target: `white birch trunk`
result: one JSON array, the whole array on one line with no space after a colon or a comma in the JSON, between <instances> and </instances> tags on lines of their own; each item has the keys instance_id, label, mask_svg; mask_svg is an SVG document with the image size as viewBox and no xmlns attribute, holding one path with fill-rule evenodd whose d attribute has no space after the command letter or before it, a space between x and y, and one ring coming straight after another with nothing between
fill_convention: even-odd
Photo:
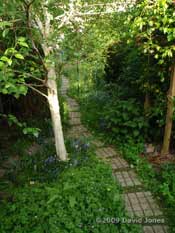
<instances>
[{"instance_id":1,"label":"white birch trunk","mask_svg":"<svg viewBox=\"0 0 175 233\"><path fill-rule=\"evenodd\" d=\"M46 61L47 75L47 81L48 95L47 97L51 114L52 123L53 127L55 141L56 151L57 156L60 160L64 161L67 159L67 155L65 146L63 133L61 120L60 109L57 90L56 74L55 67L55 63L49 64L48 65ZM42 35L43 36L43 40L42 47L46 58L48 58L51 53L53 49L53 48L48 46L49 38L50 34L52 34L52 30L50 22L52 17L50 13L48 11L47 7L43 6L44 22L40 20L40 18L36 15L35 14L35 19ZM46 0L45 4L47 5L48 1Z\"/></svg>"},{"instance_id":2,"label":"white birch trunk","mask_svg":"<svg viewBox=\"0 0 175 233\"><path fill-rule=\"evenodd\" d=\"M67 155L65 146L63 133L61 119L60 114L60 110L58 96L57 89L56 76L54 67L50 67L48 71L48 79L47 83L48 87L48 101L50 109L52 121L53 128L55 140L55 143L57 155L58 156L60 160L64 161L67 159Z\"/></svg>"}]
</instances>

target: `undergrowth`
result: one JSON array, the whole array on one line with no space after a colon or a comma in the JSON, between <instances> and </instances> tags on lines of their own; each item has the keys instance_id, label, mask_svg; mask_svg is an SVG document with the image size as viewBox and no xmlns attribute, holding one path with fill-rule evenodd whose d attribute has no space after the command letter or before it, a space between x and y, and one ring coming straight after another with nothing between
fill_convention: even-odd
<instances>
[{"instance_id":1,"label":"undergrowth","mask_svg":"<svg viewBox=\"0 0 175 233\"><path fill-rule=\"evenodd\" d=\"M145 135L149 135L150 126L144 115L144 110L139 101L134 98L123 98L116 84L107 84L99 77L98 86L96 80L90 86L88 82L84 82L85 88L84 92L84 85L79 91L77 88L79 80L77 80L76 75L73 70L69 71L70 83L71 83L70 87L69 94L79 101L82 115L82 120L97 137L99 137L106 142L114 144L125 159L130 162L131 166L135 169L142 179L146 187L152 192L159 201L164 209L169 221L169 225L171 225L171 232L175 232L175 227L173 223L175 200L175 177L174 173L175 165L171 163L166 164L156 167L150 164L147 159L141 156L139 156L145 152ZM83 65L81 68L86 69ZM83 76L81 80L85 80Z\"/></svg>"},{"instance_id":2,"label":"undergrowth","mask_svg":"<svg viewBox=\"0 0 175 233\"><path fill-rule=\"evenodd\" d=\"M124 206L121 197L121 190L114 180L111 169L105 164L96 159L93 152L89 147L88 143L82 140L76 140L72 141L67 141L67 147L70 153L70 160L64 163L60 163L52 156L46 158L46 152L41 155L36 154L28 160L21 161L22 171L18 170L19 174L23 173L23 180L22 185L18 183L11 192L12 197L11 200L1 202L0 214L1 218L0 232L4 233L41 232L53 233L58 232L70 233L101 232L109 233L116 232L130 232L137 233L142 231L139 226L117 223L115 221L108 223L104 221L107 219L121 219L126 217ZM22 165L24 162L25 166Z\"/></svg>"}]
</instances>

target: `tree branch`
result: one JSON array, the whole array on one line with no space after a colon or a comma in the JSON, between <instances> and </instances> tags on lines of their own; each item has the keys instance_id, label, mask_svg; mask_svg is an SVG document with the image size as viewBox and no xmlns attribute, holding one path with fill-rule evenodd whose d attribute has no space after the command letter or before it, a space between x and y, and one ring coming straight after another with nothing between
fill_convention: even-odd
<instances>
[{"instance_id":1,"label":"tree branch","mask_svg":"<svg viewBox=\"0 0 175 233\"><path fill-rule=\"evenodd\" d=\"M47 75L47 69L44 62L42 57L37 47L33 38L32 31L31 23L30 18L30 10L32 3L36 0L32 0L29 5L26 5L26 12L27 26L29 30L29 36L30 38L34 49L38 55L39 58L42 64L43 68ZM46 74L45 83L47 83L47 76ZM38 21L42 24L40 26L43 28L42 22L41 21ZM39 20L39 18L37 19Z\"/></svg>"},{"instance_id":2,"label":"tree branch","mask_svg":"<svg viewBox=\"0 0 175 233\"><path fill-rule=\"evenodd\" d=\"M45 80L43 80L28 73L24 73L17 70L12 70L17 73L26 75L39 81L43 83L43 86L45 84Z\"/></svg>"},{"instance_id":3,"label":"tree branch","mask_svg":"<svg viewBox=\"0 0 175 233\"><path fill-rule=\"evenodd\" d=\"M20 83L23 85L29 88L30 88L34 91L41 95L47 99L48 99L48 96L43 93L34 87L29 84L25 83Z\"/></svg>"}]
</instances>

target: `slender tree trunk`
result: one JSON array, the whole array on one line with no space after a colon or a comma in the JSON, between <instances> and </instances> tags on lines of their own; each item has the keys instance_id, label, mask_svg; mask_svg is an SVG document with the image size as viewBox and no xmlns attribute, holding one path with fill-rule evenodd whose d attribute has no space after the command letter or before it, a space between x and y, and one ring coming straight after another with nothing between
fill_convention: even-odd
<instances>
[{"instance_id":1,"label":"slender tree trunk","mask_svg":"<svg viewBox=\"0 0 175 233\"><path fill-rule=\"evenodd\" d=\"M52 124L54 133L56 152L57 156L60 160L65 161L66 161L67 157L67 154L65 146L63 133L61 119L60 111L60 107L58 98L57 87L56 77L55 64L51 63L53 64L45 64L45 66L47 69L47 83L46 83L48 90L48 101L51 114ZM46 58L48 55L49 57L50 52L50 48L45 44L42 45Z\"/></svg>"},{"instance_id":2,"label":"slender tree trunk","mask_svg":"<svg viewBox=\"0 0 175 233\"><path fill-rule=\"evenodd\" d=\"M77 70L77 74L78 84L78 95L80 95L80 78L79 65L79 61L77 57L77 65L76 63L77 67L76 65Z\"/></svg>"},{"instance_id":3,"label":"slender tree trunk","mask_svg":"<svg viewBox=\"0 0 175 233\"><path fill-rule=\"evenodd\" d=\"M57 155L58 156L60 160L65 161L67 158L66 148L65 148L63 132L62 127L60 114L60 110L58 96L57 89L56 76L55 69L54 67L50 67L48 70L48 79L47 83L48 89L48 101L50 109L52 121L53 128L55 140L55 143Z\"/></svg>"},{"instance_id":4,"label":"slender tree trunk","mask_svg":"<svg viewBox=\"0 0 175 233\"><path fill-rule=\"evenodd\" d=\"M148 113L149 110L151 106L150 99L150 97L148 93L146 93L145 97L144 108L145 114Z\"/></svg>"},{"instance_id":5,"label":"slender tree trunk","mask_svg":"<svg viewBox=\"0 0 175 233\"><path fill-rule=\"evenodd\" d=\"M46 85L48 89L48 93L47 97L51 114L52 123L53 127L55 141L56 151L57 156L60 160L64 161L67 159L67 155L65 146L63 133L61 120L60 109L57 90L56 74L55 67L55 63L50 60L51 61L47 62L43 61L44 66L47 71L47 74ZM44 52L45 58L49 59L54 46L49 46L49 36L53 34L53 30L51 26L51 22L52 16L49 12L47 6L48 1L46 1L46 5L42 7L44 18L43 16L42 21L35 13L35 20L42 36L43 36L42 47ZM30 21L30 19L27 20Z\"/></svg>"},{"instance_id":6,"label":"slender tree trunk","mask_svg":"<svg viewBox=\"0 0 175 233\"><path fill-rule=\"evenodd\" d=\"M175 65L174 65L171 77L170 86L170 88L168 94L167 110L166 121L164 137L163 144L161 152L161 155L167 155L169 152L171 137L173 122L174 104L174 99L173 99L175 96Z\"/></svg>"},{"instance_id":7,"label":"slender tree trunk","mask_svg":"<svg viewBox=\"0 0 175 233\"><path fill-rule=\"evenodd\" d=\"M2 97L0 95L0 113L4 113L3 102L2 101Z\"/></svg>"}]
</instances>

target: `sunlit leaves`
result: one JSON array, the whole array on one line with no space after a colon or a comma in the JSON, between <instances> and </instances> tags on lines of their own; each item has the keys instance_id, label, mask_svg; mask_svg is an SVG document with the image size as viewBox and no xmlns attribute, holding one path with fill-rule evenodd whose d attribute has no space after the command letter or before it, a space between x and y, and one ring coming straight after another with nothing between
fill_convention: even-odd
<instances>
[{"instance_id":1,"label":"sunlit leaves","mask_svg":"<svg viewBox=\"0 0 175 233\"><path fill-rule=\"evenodd\" d=\"M174 44L175 38L175 31L174 26L175 22L174 7L172 4L172 1L165 0L151 1L146 1L146 0L139 3L133 12L133 24L131 24L131 34L132 38L136 38L139 42L139 48L143 53L153 55L155 59L157 59L159 64L165 63L171 59L175 56Z\"/></svg>"},{"instance_id":2,"label":"sunlit leaves","mask_svg":"<svg viewBox=\"0 0 175 233\"><path fill-rule=\"evenodd\" d=\"M24 56L22 54L16 53L15 56L17 59L24 60Z\"/></svg>"},{"instance_id":3,"label":"sunlit leaves","mask_svg":"<svg viewBox=\"0 0 175 233\"><path fill-rule=\"evenodd\" d=\"M12 59L11 59L6 56L2 56L0 59L2 61L6 63L7 63L10 67L12 63Z\"/></svg>"},{"instance_id":4,"label":"sunlit leaves","mask_svg":"<svg viewBox=\"0 0 175 233\"><path fill-rule=\"evenodd\" d=\"M2 37L5 38L9 32L9 29L8 28L6 29L2 32Z\"/></svg>"}]
</instances>

